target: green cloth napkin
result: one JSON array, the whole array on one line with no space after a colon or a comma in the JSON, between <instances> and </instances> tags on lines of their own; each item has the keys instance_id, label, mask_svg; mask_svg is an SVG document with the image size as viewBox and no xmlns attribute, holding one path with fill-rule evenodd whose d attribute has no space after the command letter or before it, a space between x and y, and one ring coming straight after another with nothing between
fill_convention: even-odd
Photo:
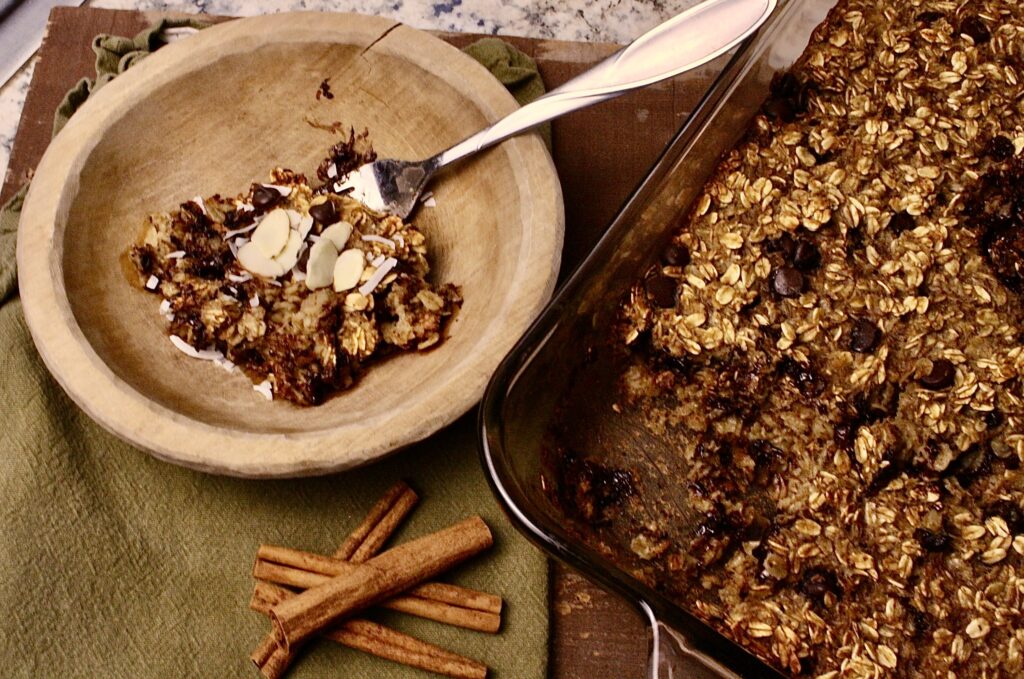
<instances>
[{"instance_id":1,"label":"green cloth napkin","mask_svg":"<svg viewBox=\"0 0 1024 679\"><path fill-rule=\"evenodd\" d=\"M45 677L247 677L255 674L247 656L268 629L268 621L246 609L252 585L249 574L255 549L263 541L330 554L392 482L405 477L423 500L393 542L400 542L441 528L471 514L480 513L495 532L495 547L442 579L500 594L506 601L502 632L492 636L391 613L370 613L370 617L490 665L494 678L539 679L546 675L548 624L547 564L545 558L512 529L491 496L476 456L474 420L468 415L423 443L368 467L348 473L308 480L254 481L205 475L161 462L107 434L71 402L48 373L32 345L15 285L15 238L23 191L0 211L0 606L0 653L7 676L37 679ZM320 677L419 677L432 676L326 642L317 642L288 675L298 679ZM95 41L99 82L119 71L164 42L150 31L132 41L102 36ZM474 51L503 63L514 47L490 41ZM57 118L69 116L96 86L80 86ZM513 84L530 80L518 75Z\"/></svg>"}]
</instances>

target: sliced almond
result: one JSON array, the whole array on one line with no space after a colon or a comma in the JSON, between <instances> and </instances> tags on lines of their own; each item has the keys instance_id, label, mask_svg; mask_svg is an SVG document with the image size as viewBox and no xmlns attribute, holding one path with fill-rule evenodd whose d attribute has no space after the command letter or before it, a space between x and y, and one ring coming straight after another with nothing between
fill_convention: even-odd
<instances>
[{"instance_id":1,"label":"sliced almond","mask_svg":"<svg viewBox=\"0 0 1024 679\"><path fill-rule=\"evenodd\" d=\"M281 253L287 243L290 229L290 221L287 212L282 209L274 209L263 218L259 225L252 233L251 242L256 245L265 257L272 258Z\"/></svg>"},{"instance_id":2,"label":"sliced almond","mask_svg":"<svg viewBox=\"0 0 1024 679\"><path fill-rule=\"evenodd\" d=\"M298 261L300 251L304 241L299 232L295 230L290 230L287 243L281 253L274 258L274 261L281 265L282 269L286 272L292 269Z\"/></svg>"},{"instance_id":3,"label":"sliced almond","mask_svg":"<svg viewBox=\"0 0 1024 679\"><path fill-rule=\"evenodd\" d=\"M344 221L340 221L324 229L321 234L322 238L330 239L340 251L344 249L347 242L351 234L353 227L350 223Z\"/></svg>"},{"instance_id":4,"label":"sliced almond","mask_svg":"<svg viewBox=\"0 0 1024 679\"><path fill-rule=\"evenodd\" d=\"M334 289L337 293L353 289L359 282L363 272L365 263L363 253L360 249L347 249L339 255L334 267L333 275Z\"/></svg>"},{"instance_id":5,"label":"sliced almond","mask_svg":"<svg viewBox=\"0 0 1024 679\"><path fill-rule=\"evenodd\" d=\"M264 255L262 249L253 241L242 246L238 251L237 258L240 264L247 270L256 275L268 278L275 278L283 275L284 271L280 263Z\"/></svg>"},{"instance_id":6,"label":"sliced almond","mask_svg":"<svg viewBox=\"0 0 1024 679\"><path fill-rule=\"evenodd\" d=\"M334 270L338 254L337 249L329 239L321 239L311 246L309 258L307 262L306 275L306 284L309 289L314 290L326 287L331 284L334 278Z\"/></svg>"}]
</instances>

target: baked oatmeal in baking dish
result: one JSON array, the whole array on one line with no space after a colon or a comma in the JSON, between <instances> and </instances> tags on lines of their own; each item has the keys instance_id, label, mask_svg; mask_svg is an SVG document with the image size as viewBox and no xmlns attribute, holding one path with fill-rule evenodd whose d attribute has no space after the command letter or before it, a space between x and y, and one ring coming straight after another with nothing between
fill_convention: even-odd
<instances>
[{"instance_id":1,"label":"baked oatmeal in baking dish","mask_svg":"<svg viewBox=\"0 0 1024 679\"><path fill-rule=\"evenodd\" d=\"M447 324L462 304L457 286L430 283L426 238L420 230L397 217L374 212L349 196L330 192L332 180L371 158L372 151L359 149L366 139L353 136L336 146L317 172L324 184L315 190L305 176L278 167L266 183L254 183L246 193L233 198L198 196L170 212L149 215L141 241L129 254L144 287L163 298L159 310L166 320L170 342L188 356L206 360L229 371L242 370L266 398L283 398L300 405L318 405L334 393L351 387L372 362L400 351L424 351L442 341Z\"/></svg>"},{"instance_id":2,"label":"baked oatmeal in baking dish","mask_svg":"<svg viewBox=\"0 0 1024 679\"><path fill-rule=\"evenodd\" d=\"M656 264L644 273L623 305L613 344L621 348L618 413L641 413L648 431L677 442L671 458L612 452L600 459L565 447L555 468L552 492L597 549L787 675L818 677L1024 677L1024 670L1024 265L1024 6L1016 0L841 0L793 68L775 79L769 99L744 139L724 157ZM682 489L687 507L639 491L651 477Z\"/></svg>"}]
</instances>

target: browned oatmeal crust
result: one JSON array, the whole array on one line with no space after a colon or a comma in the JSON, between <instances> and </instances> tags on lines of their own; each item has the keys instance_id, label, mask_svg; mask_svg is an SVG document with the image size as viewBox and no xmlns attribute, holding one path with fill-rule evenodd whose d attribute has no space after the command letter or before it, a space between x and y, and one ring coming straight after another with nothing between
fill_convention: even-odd
<instances>
[{"instance_id":1,"label":"browned oatmeal crust","mask_svg":"<svg viewBox=\"0 0 1024 679\"><path fill-rule=\"evenodd\" d=\"M813 35L809 47L788 75L776 79L772 95L744 140L724 157L658 265L638 282L623 309L618 339L632 354L622 378L623 408L642 409L650 429L679 438L678 460L661 471L689 489L688 500L700 517L682 534L673 514L621 491L630 484L630 469L610 470L571 456L562 466L562 501L623 559L625 566L782 671L815 677L1018 677L1024 675L1024 475L1024 223L1024 8L1015 0L931 1L843 0Z\"/></svg>"}]
</instances>

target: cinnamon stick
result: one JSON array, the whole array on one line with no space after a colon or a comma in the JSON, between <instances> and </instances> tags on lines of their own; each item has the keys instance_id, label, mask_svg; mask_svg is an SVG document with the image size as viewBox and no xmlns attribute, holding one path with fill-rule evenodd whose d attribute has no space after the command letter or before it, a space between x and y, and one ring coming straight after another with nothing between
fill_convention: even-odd
<instances>
[{"instance_id":1,"label":"cinnamon stick","mask_svg":"<svg viewBox=\"0 0 1024 679\"><path fill-rule=\"evenodd\" d=\"M323 636L327 638L396 662L439 674L460 679L484 679L487 674L487 667L481 663L461 656L447 657L436 652L445 650L378 624L363 620L352 620L343 624L342 629L332 630Z\"/></svg>"},{"instance_id":2,"label":"cinnamon stick","mask_svg":"<svg viewBox=\"0 0 1024 679\"><path fill-rule=\"evenodd\" d=\"M376 555L408 514L414 507L418 500L418 495L407 487L406 492L401 494L391 508L370 532L348 560L352 563L362 563Z\"/></svg>"},{"instance_id":3,"label":"cinnamon stick","mask_svg":"<svg viewBox=\"0 0 1024 679\"><path fill-rule=\"evenodd\" d=\"M480 517L475 516L442 530L395 547L368 560L351 573L339 575L278 604L271 609L275 638L286 650L306 639L332 622L348 614L387 599L436 575L479 553L493 544L491 531Z\"/></svg>"},{"instance_id":4,"label":"cinnamon stick","mask_svg":"<svg viewBox=\"0 0 1024 679\"><path fill-rule=\"evenodd\" d=\"M358 552L362 561L370 557L380 549L418 500L416 493L403 481L399 481L386 491L384 495L374 506L361 523L346 539L335 553L342 558L349 558ZM266 679L278 679L284 675L294 658L295 649L286 649L279 646L272 634L267 634L250 656L257 668ZM271 604L265 603L268 610Z\"/></svg>"},{"instance_id":5,"label":"cinnamon stick","mask_svg":"<svg viewBox=\"0 0 1024 679\"><path fill-rule=\"evenodd\" d=\"M371 621L359 619L349 619L321 632L321 636L346 646L406 665L458 679L483 679L488 671L485 665ZM275 605L295 596L292 592L272 584L258 581L254 590L252 601L259 602L260 608L253 609L268 615L270 606ZM253 661L261 668L274 664L274 660L258 662L256 655L264 648L262 644L253 655ZM267 657L282 653L283 649L275 644Z\"/></svg>"},{"instance_id":6,"label":"cinnamon stick","mask_svg":"<svg viewBox=\"0 0 1024 679\"><path fill-rule=\"evenodd\" d=\"M325 576L335 576L353 572L357 566L336 559L317 554L274 545L261 545L258 549L253 573L256 578L272 581L279 584L307 589L323 583L323 578L310 577L310 573ZM409 590L406 594L466 608L500 615L502 608L502 600L499 596L459 586L440 583L425 583Z\"/></svg>"},{"instance_id":7,"label":"cinnamon stick","mask_svg":"<svg viewBox=\"0 0 1024 679\"><path fill-rule=\"evenodd\" d=\"M455 586L434 586L434 582L411 589L403 594L395 596L379 604L382 607L451 625L489 633L497 633L501 623L500 614L459 605L464 602L473 603L478 597L488 598L492 596ZM331 576L314 573L258 559L252 572L256 579L272 583L306 589L317 587L331 580ZM449 601L438 600L430 595L440 589ZM463 596L452 595L452 591L467 593Z\"/></svg>"},{"instance_id":8,"label":"cinnamon stick","mask_svg":"<svg viewBox=\"0 0 1024 679\"><path fill-rule=\"evenodd\" d=\"M364 560L375 554L418 500L416 493L403 481L399 481L393 485L371 509L363 521L346 539L334 554L334 558L347 561L355 560L354 556L367 541L368 537L375 532L380 532L372 543L365 547L361 555ZM391 513L395 514L389 520L385 529L380 528Z\"/></svg>"}]
</instances>

